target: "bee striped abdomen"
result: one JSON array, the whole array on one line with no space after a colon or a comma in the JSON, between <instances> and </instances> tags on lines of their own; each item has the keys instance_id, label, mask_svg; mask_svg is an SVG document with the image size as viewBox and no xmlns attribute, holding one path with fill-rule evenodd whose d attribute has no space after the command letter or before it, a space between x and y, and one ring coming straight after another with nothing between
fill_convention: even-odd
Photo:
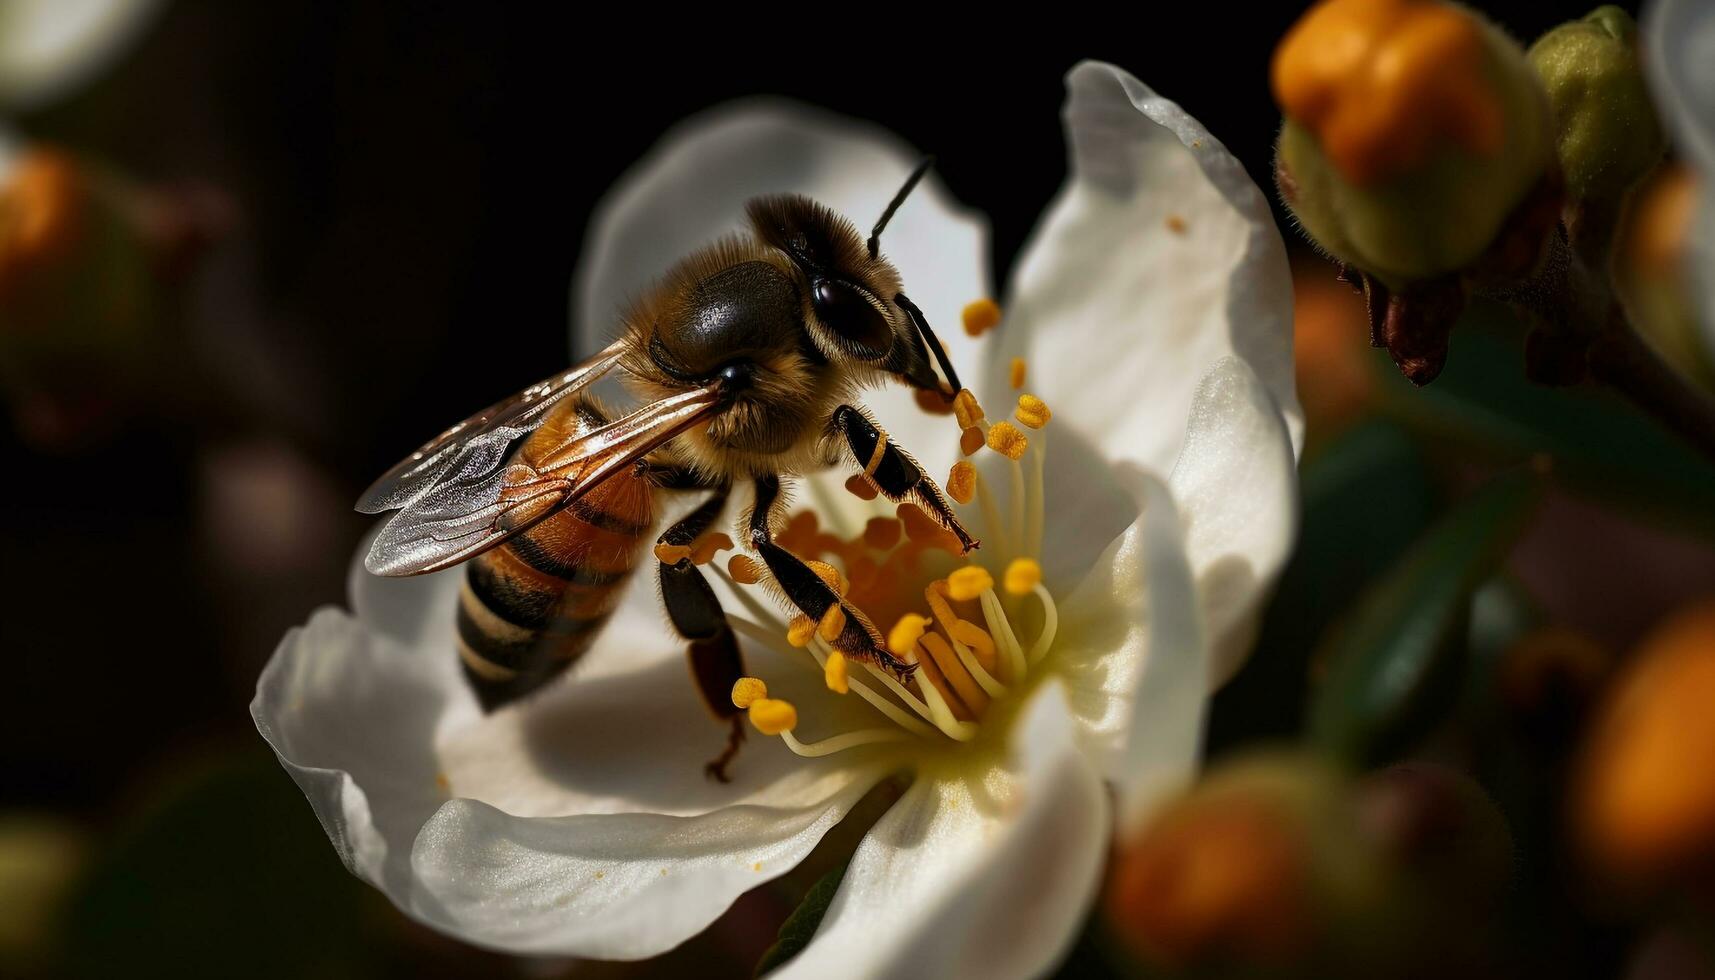
<instances>
[{"instance_id":1,"label":"bee striped abdomen","mask_svg":"<svg viewBox=\"0 0 1715 980\"><path fill-rule=\"evenodd\" d=\"M458 650L465 673L485 710L492 710L535 691L570 667L591 645L616 604L653 525L653 486L642 476L628 471L618 473L538 524L468 562L457 613ZM603 423L602 413L589 403L571 398L516 450L516 457L531 463L580 433Z\"/></svg>"}]
</instances>

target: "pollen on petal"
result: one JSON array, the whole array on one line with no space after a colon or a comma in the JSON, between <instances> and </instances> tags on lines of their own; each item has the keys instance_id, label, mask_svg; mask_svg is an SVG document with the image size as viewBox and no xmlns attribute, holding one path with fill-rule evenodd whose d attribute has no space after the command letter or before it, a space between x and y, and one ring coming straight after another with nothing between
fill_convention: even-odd
<instances>
[{"instance_id":1,"label":"pollen on petal","mask_svg":"<svg viewBox=\"0 0 1715 980\"><path fill-rule=\"evenodd\" d=\"M845 489L850 493L863 500L874 500L878 495L878 489L870 479L862 473L854 474L845 481Z\"/></svg>"},{"instance_id":2,"label":"pollen on petal","mask_svg":"<svg viewBox=\"0 0 1715 980\"><path fill-rule=\"evenodd\" d=\"M1014 416L1018 422L1032 429L1041 429L1052 419L1052 412L1043 400L1033 394L1020 394Z\"/></svg>"},{"instance_id":3,"label":"pollen on petal","mask_svg":"<svg viewBox=\"0 0 1715 980\"><path fill-rule=\"evenodd\" d=\"M817 630L819 624L801 615L795 615L788 626L787 638L790 645L796 648L802 648L807 646Z\"/></svg>"},{"instance_id":4,"label":"pollen on petal","mask_svg":"<svg viewBox=\"0 0 1715 980\"><path fill-rule=\"evenodd\" d=\"M824 663L824 680L828 689L836 693L845 694L849 692L848 671L848 664L844 655L839 650L832 650Z\"/></svg>"},{"instance_id":5,"label":"pollen on petal","mask_svg":"<svg viewBox=\"0 0 1715 980\"><path fill-rule=\"evenodd\" d=\"M729 574L736 583L743 585L755 584L761 580L761 569L759 563L750 557L742 554L734 556L729 562L728 569Z\"/></svg>"},{"instance_id":6,"label":"pollen on petal","mask_svg":"<svg viewBox=\"0 0 1715 980\"><path fill-rule=\"evenodd\" d=\"M906 613L900 617L890 630L888 636L888 648L895 656L904 657L915 649L918 640L922 637L930 622L929 618L915 613Z\"/></svg>"},{"instance_id":7,"label":"pollen on petal","mask_svg":"<svg viewBox=\"0 0 1715 980\"><path fill-rule=\"evenodd\" d=\"M867 522L863 534L863 543L869 547L881 551L889 550L899 541L904 529L898 518L873 517Z\"/></svg>"},{"instance_id":8,"label":"pollen on petal","mask_svg":"<svg viewBox=\"0 0 1715 980\"><path fill-rule=\"evenodd\" d=\"M1021 389L1025 383L1027 374L1027 365L1025 359L1021 357L1013 357L1010 362L1009 373L1009 385L1014 390Z\"/></svg>"},{"instance_id":9,"label":"pollen on petal","mask_svg":"<svg viewBox=\"0 0 1715 980\"><path fill-rule=\"evenodd\" d=\"M1042 578L1042 571L1038 562L1029 558L1018 558L1011 562L1004 573L1003 580L1004 589L1010 594L1021 596L1033 591Z\"/></svg>"},{"instance_id":10,"label":"pollen on petal","mask_svg":"<svg viewBox=\"0 0 1715 980\"><path fill-rule=\"evenodd\" d=\"M747 709L756 701L767 697L767 687L765 682L758 677L744 676L735 682L732 689L731 700L735 707L742 709Z\"/></svg>"},{"instance_id":11,"label":"pollen on petal","mask_svg":"<svg viewBox=\"0 0 1715 980\"><path fill-rule=\"evenodd\" d=\"M963 308L961 317L964 330L970 337L977 337L999 325L1002 318L1002 312L995 300L984 298L969 303Z\"/></svg>"},{"instance_id":12,"label":"pollen on petal","mask_svg":"<svg viewBox=\"0 0 1715 980\"><path fill-rule=\"evenodd\" d=\"M954 600L963 601L974 600L993 587L994 583L993 578L987 570L978 565L968 565L952 571L947 578L947 595Z\"/></svg>"},{"instance_id":13,"label":"pollen on petal","mask_svg":"<svg viewBox=\"0 0 1715 980\"><path fill-rule=\"evenodd\" d=\"M829 606L822 616L818 626L818 633L822 639L831 643L843 632L846 624L846 616L840 604L836 603Z\"/></svg>"},{"instance_id":14,"label":"pollen on petal","mask_svg":"<svg viewBox=\"0 0 1715 980\"><path fill-rule=\"evenodd\" d=\"M990 427L987 437L987 444L990 448L1012 460L1016 461L1022 458L1028 446L1028 439L1020 430L1009 422L1001 421Z\"/></svg>"},{"instance_id":15,"label":"pollen on petal","mask_svg":"<svg viewBox=\"0 0 1715 980\"><path fill-rule=\"evenodd\" d=\"M949 496L960 505L969 504L974 496L976 473L974 466L966 460L959 460L952 465L945 488Z\"/></svg>"},{"instance_id":16,"label":"pollen on petal","mask_svg":"<svg viewBox=\"0 0 1715 980\"><path fill-rule=\"evenodd\" d=\"M973 393L968 389L961 389L956 396L954 402L954 412L956 420L961 429L969 428L976 425L986 417L983 409Z\"/></svg>"},{"instance_id":17,"label":"pollen on petal","mask_svg":"<svg viewBox=\"0 0 1715 980\"><path fill-rule=\"evenodd\" d=\"M749 717L753 725L765 735L777 735L793 730L797 723L797 713L795 708L790 702L764 697L751 702L748 708Z\"/></svg>"}]
</instances>

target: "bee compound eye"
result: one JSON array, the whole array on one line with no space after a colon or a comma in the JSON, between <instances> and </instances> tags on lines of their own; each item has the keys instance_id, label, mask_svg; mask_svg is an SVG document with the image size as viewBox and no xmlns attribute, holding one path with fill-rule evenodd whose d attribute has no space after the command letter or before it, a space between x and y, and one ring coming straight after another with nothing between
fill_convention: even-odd
<instances>
[{"instance_id":1,"label":"bee compound eye","mask_svg":"<svg viewBox=\"0 0 1715 980\"><path fill-rule=\"evenodd\" d=\"M856 355L871 359L883 357L891 348L893 337L892 329L885 315L868 296L852 285L834 279L821 279L813 286L812 301L817 320L837 335L847 349Z\"/></svg>"}]
</instances>

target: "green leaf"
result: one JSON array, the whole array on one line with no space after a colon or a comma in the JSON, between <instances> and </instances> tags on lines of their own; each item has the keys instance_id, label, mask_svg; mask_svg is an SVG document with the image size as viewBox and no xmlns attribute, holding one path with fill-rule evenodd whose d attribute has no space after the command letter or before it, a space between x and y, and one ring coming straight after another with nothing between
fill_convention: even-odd
<instances>
[{"instance_id":1,"label":"green leaf","mask_svg":"<svg viewBox=\"0 0 1715 980\"><path fill-rule=\"evenodd\" d=\"M1254 654L1241 672L1214 697L1207 747L1211 757L1261 739L1293 738L1302 727L1311 653L1331 622L1355 600L1364 586L1391 566L1432 521L1437 496L1428 467L1410 437L1396 424L1374 419L1344 434L1306 462L1301 477L1303 514L1299 539L1263 618Z\"/></svg>"},{"instance_id":2,"label":"green leaf","mask_svg":"<svg viewBox=\"0 0 1715 980\"><path fill-rule=\"evenodd\" d=\"M1326 671L1310 705L1310 735L1315 744L1358 763L1372 764L1394 756L1433 726L1457 698L1465 667L1471 594L1489 577L1523 529L1540 493L1540 478L1518 470L1492 480L1422 537L1399 563L1366 591L1358 604L1326 639L1317 654Z\"/></svg>"},{"instance_id":3,"label":"green leaf","mask_svg":"<svg viewBox=\"0 0 1715 980\"><path fill-rule=\"evenodd\" d=\"M800 904L781 926L775 943L766 950L756 965L755 976L759 977L781 966L794 957L807 946L817 930L843 879L847 865L842 864L821 877L809 890Z\"/></svg>"},{"instance_id":4,"label":"green leaf","mask_svg":"<svg viewBox=\"0 0 1715 980\"><path fill-rule=\"evenodd\" d=\"M1715 537L1715 508L1710 508L1710 488L1715 486L1715 464L1617 396L1589 384L1555 389L1531 383L1523 377L1522 328L1504 307L1478 303L1454 328L1448 366L1434 382L1420 389L1410 386L1379 351L1373 363L1382 380L1381 409L1433 440L1454 443L1461 452L1475 448L1493 462L1510 465L1543 453L1552 460L1557 481L1638 512L1670 519Z\"/></svg>"}]
</instances>

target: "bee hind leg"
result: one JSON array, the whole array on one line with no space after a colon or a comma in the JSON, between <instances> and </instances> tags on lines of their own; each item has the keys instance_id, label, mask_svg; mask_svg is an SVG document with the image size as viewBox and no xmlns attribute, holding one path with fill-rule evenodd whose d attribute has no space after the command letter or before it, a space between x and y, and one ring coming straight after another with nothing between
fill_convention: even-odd
<instances>
[{"instance_id":1,"label":"bee hind leg","mask_svg":"<svg viewBox=\"0 0 1715 980\"><path fill-rule=\"evenodd\" d=\"M741 652L719 601L697 564L679 551L689 548L718 518L728 499L728 490L720 487L708 500L666 530L658 540L659 580L663 602L674 629L687 641L690 670L701 697L713 715L730 726L725 748L704 769L709 776L722 782L730 781L726 771L743 742L742 713L731 701L732 685L745 674Z\"/></svg>"},{"instance_id":2,"label":"bee hind leg","mask_svg":"<svg viewBox=\"0 0 1715 980\"><path fill-rule=\"evenodd\" d=\"M778 476L764 476L755 481L756 502L749 519L749 543L760 556L792 605L813 622L826 623L831 610L837 607L843 614L839 631L829 643L851 660L874 663L904 680L916 669L916 665L899 659L888 650L879 632L858 610L848 604L804 561L773 541L770 517L780 500L780 482Z\"/></svg>"},{"instance_id":3,"label":"bee hind leg","mask_svg":"<svg viewBox=\"0 0 1715 980\"><path fill-rule=\"evenodd\" d=\"M867 478L892 501L898 502L909 499L921 506L933 520L956 536L966 553L979 545L962 525L940 489L911 455L893 443L865 411L850 405L840 405L833 413L829 426L844 438L853 456Z\"/></svg>"}]
</instances>

